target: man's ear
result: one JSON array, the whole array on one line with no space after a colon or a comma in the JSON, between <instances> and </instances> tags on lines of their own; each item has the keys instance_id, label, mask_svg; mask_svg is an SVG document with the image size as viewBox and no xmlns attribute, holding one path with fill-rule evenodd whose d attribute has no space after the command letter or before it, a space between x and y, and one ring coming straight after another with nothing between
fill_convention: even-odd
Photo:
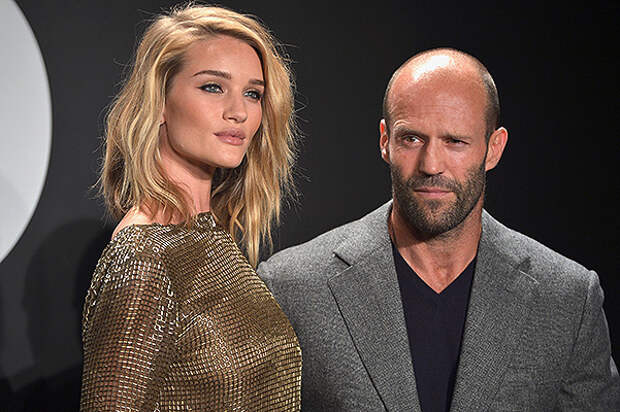
<instances>
[{"instance_id":1,"label":"man's ear","mask_svg":"<svg viewBox=\"0 0 620 412\"><path fill-rule=\"evenodd\" d=\"M390 164L389 149L389 137L386 123L385 119L381 119L379 126L380 132L380 136L379 143L381 156L384 161Z\"/></svg>"},{"instance_id":2,"label":"man's ear","mask_svg":"<svg viewBox=\"0 0 620 412\"><path fill-rule=\"evenodd\" d=\"M487 156L485 164L485 171L488 171L494 168L498 164L500 160L508 140L508 131L503 127L496 129L490 137L487 147Z\"/></svg>"}]
</instances>

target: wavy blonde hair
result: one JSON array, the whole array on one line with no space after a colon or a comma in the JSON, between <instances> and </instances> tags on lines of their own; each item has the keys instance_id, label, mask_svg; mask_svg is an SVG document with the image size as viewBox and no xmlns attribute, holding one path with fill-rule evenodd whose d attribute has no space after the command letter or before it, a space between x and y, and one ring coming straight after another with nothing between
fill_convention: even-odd
<instances>
[{"instance_id":1,"label":"wavy blonde hair","mask_svg":"<svg viewBox=\"0 0 620 412\"><path fill-rule=\"evenodd\" d=\"M265 241L272 246L271 224L279 221L281 200L286 193L291 193L293 188L291 169L295 156L296 129L293 114L294 102L292 77L286 56L279 52L280 46L266 28L252 16L243 15L224 8L189 4L175 8L168 14L158 16L146 30L138 47L131 73L112 105L107 117L104 160L99 184L109 210L115 217L120 218L135 206L144 208L153 216L159 212L170 222L173 216L178 216L189 225L193 225L191 206L187 204L184 191L170 180L162 169L159 148L159 126L168 88L173 78L183 64L184 53L192 43L219 35L225 35L240 39L254 48L260 57L265 84L261 125L252 140L241 165L233 169L217 169L212 185L211 208L214 215L246 252L252 266L257 264L261 243Z\"/></svg>"}]
</instances>

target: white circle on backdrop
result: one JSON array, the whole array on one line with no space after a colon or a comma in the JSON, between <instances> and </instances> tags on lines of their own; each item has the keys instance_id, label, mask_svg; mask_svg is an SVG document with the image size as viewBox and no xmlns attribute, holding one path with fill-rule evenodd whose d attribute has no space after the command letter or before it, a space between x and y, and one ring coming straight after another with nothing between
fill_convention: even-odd
<instances>
[{"instance_id":1,"label":"white circle on backdrop","mask_svg":"<svg viewBox=\"0 0 620 412\"><path fill-rule=\"evenodd\" d=\"M10 0L0 0L0 208L0 263L15 245L28 225L38 203L47 172L50 154L52 126L51 105L49 86L43 59L34 35L26 19L14 1Z\"/></svg>"}]
</instances>

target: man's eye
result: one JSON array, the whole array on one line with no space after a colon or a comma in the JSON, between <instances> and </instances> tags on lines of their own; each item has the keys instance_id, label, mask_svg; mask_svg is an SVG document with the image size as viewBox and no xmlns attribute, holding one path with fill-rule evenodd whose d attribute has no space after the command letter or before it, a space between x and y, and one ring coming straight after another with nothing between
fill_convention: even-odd
<instances>
[{"instance_id":1,"label":"man's eye","mask_svg":"<svg viewBox=\"0 0 620 412\"><path fill-rule=\"evenodd\" d=\"M462 140L458 139L451 138L450 140L449 138L449 143L452 144L461 145L466 144L466 142Z\"/></svg>"},{"instance_id":2,"label":"man's eye","mask_svg":"<svg viewBox=\"0 0 620 412\"><path fill-rule=\"evenodd\" d=\"M412 135L406 135L408 136L404 136L403 139L404 140L407 142L410 142L415 143L421 141L421 140L418 136Z\"/></svg>"},{"instance_id":3,"label":"man's eye","mask_svg":"<svg viewBox=\"0 0 620 412\"><path fill-rule=\"evenodd\" d=\"M202 86L199 88L207 92L212 93L221 93L222 91L222 89L218 84L210 83Z\"/></svg>"},{"instance_id":4,"label":"man's eye","mask_svg":"<svg viewBox=\"0 0 620 412\"><path fill-rule=\"evenodd\" d=\"M254 90L250 90L250 91L245 92L245 95L251 98L251 99L259 101L262 97L262 94L258 91Z\"/></svg>"}]
</instances>

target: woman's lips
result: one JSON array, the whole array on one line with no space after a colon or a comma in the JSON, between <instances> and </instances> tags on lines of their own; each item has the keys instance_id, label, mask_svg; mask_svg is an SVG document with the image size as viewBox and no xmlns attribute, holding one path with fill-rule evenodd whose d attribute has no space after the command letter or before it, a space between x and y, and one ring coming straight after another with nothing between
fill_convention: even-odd
<instances>
[{"instance_id":1,"label":"woman's lips","mask_svg":"<svg viewBox=\"0 0 620 412\"><path fill-rule=\"evenodd\" d=\"M219 131L214 134L223 142L229 144L238 146L243 144L245 139L245 135L241 130L237 129L226 129L228 130Z\"/></svg>"}]
</instances>

